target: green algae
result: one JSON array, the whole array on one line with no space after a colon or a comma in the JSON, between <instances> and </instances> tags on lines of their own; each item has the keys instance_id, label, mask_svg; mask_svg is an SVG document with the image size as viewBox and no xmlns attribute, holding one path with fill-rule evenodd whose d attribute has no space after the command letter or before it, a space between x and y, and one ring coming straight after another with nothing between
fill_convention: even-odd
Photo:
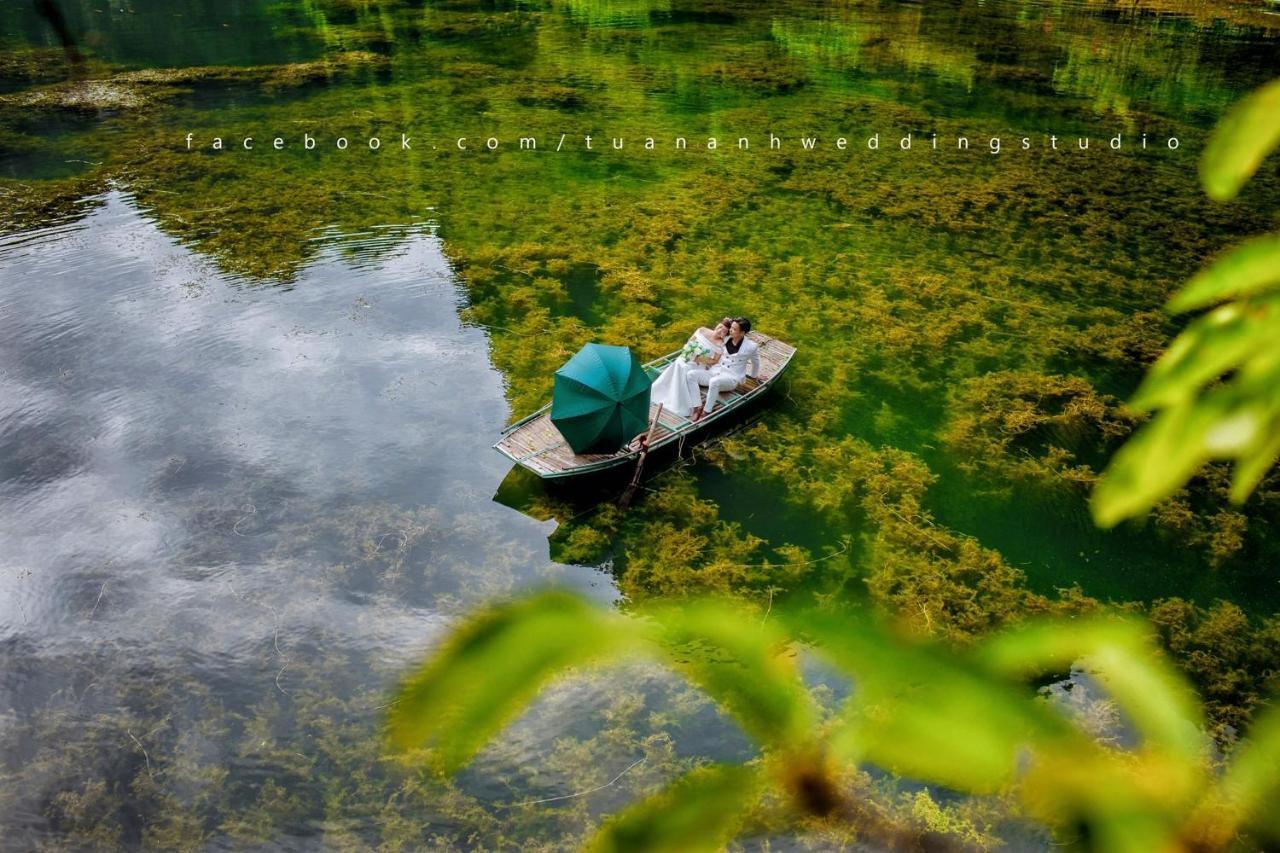
<instances>
[{"instance_id":1,"label":"green algae","mask_svg":"<svg viewBox=\"0 0 1280 853\"><path fill-rule=\"evenodd\" d=\"M17 47L0 52L0 87L6 89L56 81L72 76L76 71L68 61L65 51L48 48L36 48Z\"/></svg>"},{"instance_id":2,"label":"green algae","mask_svg":"<svg viewBox=\"0 0 1280 853\"><path fill-rule=\"evenodd\" d=\"M1083 399L1125 388L1171 331L1152 312L1184 268L1210 253L1229 229L1261 230L1267 221L1253 206L1221 209L1192 197L1193 185L1170 152L1052 152L1036 131L1010 129L981 118L941 119L892 99L803 85L828 59L803 72L771 44L741 46L729 60L674 62L665 43L640 33L644 69L676 67L675 90L710 91L725 105L714 124L664 112L649 78L632 75L633 59L592 43L570 47L602 69L586 82L558 52L515 76L485 62L480 30L502 41L524 39L536 15L431 9L431 71L407 68L395 55L381 57L398 86L352 89L339 83L311 91L304 105L265 107L228 125L180 108L165 120L194 130L199 151L186 151L180 136L142 143L160 125L143 116L128 129L141 143L103 170L122 177L167 230L246 277L287 279L313 255L310 233L318 225L355 228L371 218L407 222L427 204L442 206L442 233L472 298L465 317L492 330L494 361L510 379L511 402L518 415L542 404L553 368L587 339L633 344L647 357L669 350L705 312L745 311L801 348L800 374L789 393L805 403L758 438L803 461L851 429L875 429L866 406L913 409L910 445L948 434L946 400L974 378L1009 370L1027 378L1024 395L1050 389L1056 375L1074 373ZM619 115L603 136L675 138L742 126L767 145L761 130L787 137L883 134L886 149L910 131L917 147L910 151L799 151L649 152L543 153L443 151L452 133L519 132L554 140L567 112L593 122L598 109ZM1012 445L960 447L1006 485L1029 476L1089 482L1106 443L1069 465L1057 449L1037 463ZM322 65L308 62L267 75L262 69L138 71L115 75L134 87L316 79ZM941 139L1036 136L1029 152L931 151L925 143L936 132ZM271 134L291 130L284 153L210 152L209 139ZM332 138L384 135L391 150L405 129L417 139L415 150L334 152ZM1202 137L1173 115L1152 119L1146 130L1156 137L1179 134L1189 153ZM571 291L569 269L588 263L598 270L587 307ZM779 457L754 466L750 476L791 483ZM326 153L300 151L298 131L325 130ZM413 110L419 99L449 97L437 114ZM881 57L871 64L921 72L910 60ZM483 127L470 114L469 94L483 95ZM741 88L764 100L750 110L735 106ZM837 355L821 344L832 330L848 343ZM265 181L279 190L269 195L246 193L239 188ZM896 261L893 246L913 245L911 262ZM828 472L817 476L839 491L849 485ZM1174 220L1164 213L1174 196L1184 213ZM717 308L731 282L737 305ZM346 11L352 28L369 29L362 16ZM546 38L568 42L554 27Z\"/></svg>"},{"instance_id":3,"label":"green algae","mask_svg":"<svg viewBox=\"0 0 1280 853\"><path fill-rule=\"evenodd\" d=\"M322 81L327 82L387 65L387 57L366 51L345 51L314 61L275 66L226 67L222 66L124 71L100 77L47 84L0 96L0 109L97 111L102 110L140 110L181 95L192 87L251 83L261 87L262 92L269 94Z\"/></svg>"},{"instance_id":4,"label":"green algae","mask_svg":"<svg viewBox=\"0 0 1280 853\"><path fill-rule=\"evenodd\" d=\"M563 519L549 546L557 562L608 566L627 600L718 593L762 609L777 596L808 596L835 607L872 601L914 631L961 643L1036 613L1080 614L1115 596L1109 586L1076 586L1074 549L1053 553L1060 593L1033 592L1023 569L930 506L956 470L975 479L973 499L1019 523L1009 496L1031 487L1077 502L1133 419L1116 405L1175 331L1157 310L1189 270L1236 236L1270 228L1280 185L1261 179L1242 202L1214 206L1200 196L1191 168L1208 126L1237 90L1228 68L1198 56L1196 26L1264 28L1256 9L1178 2L1139 4L1159 19L1124 28L1050 4L1009 25L980 11L954 10L956 28L991 26L1018 63L993 62L970 42L931 28L928 9L849 6L691 9L674 3L578 2L483 12L465 5L306 3L328 56L275 66L111 69L72 83L13 58L2 123L20 128L19 111L119 112L46 142L98 164L71 180L0 179L6 232L77 214L88 197L119 185L168 233L251 285L290 282L321 248L315 233L434 218L469 300L462 317L487 329L514 416L544 403L554 369L587 340L630 345L647 358L675 349L693 326L741 312L800 349L791 376L763 419L658 477L630 514L541 495L531 513ZM237 716L200 693L200 724L156 726L195 684L163 684L143 702L128 684L103 707L143 704L137 716L105 712L99 728L74 733L53 704L34 732L38 761L0 786L8 797L44 772L64 780L58 800L41 805L68 844L199 847L222 835L248 847L275 838L280 827L319 821L336 844L554 847L585 836L598 814L585 806L495 808L471 792L380 761L375 722L379 695L333 696L351 661L321 655L290 668L292 697L263 677L255 715ZM333 540L346 559L318 567L317 589L373 588L386 600L430 588L444 611L510 590L509 567L415 566L405 554L464 521L380 505L284 531L273 559L314 560L307 543ZM1143 595L1169 650L1203 689L1224 739L1274 686L1275 599L1214 603L1234 582L1174 600L1156 576ZM1221 478L1212 472L1147 519L1137 541L1192 546L1183 558L1205 572L1272 564L1278 496L1272 483L1241 511L1223 510ZM634 799L691 763L671 746L685 715L653 709L614 683L598 734L556 741L549 767L583 789L606 782L610 756L646 755L645 774L620 786L618 800ZM777 496L760 508L810 520L813 535L765 538L695 476L702 466ZM1000 819L973 802L947 806L894 793L887 806L984 846ZM200 754L200 738L235 741L243 758L281 767L280 782L260 782ZM109 785L79 769L98 752L129 755L125 781ZM499 772L530 801L542 790L514 750ZM189 95L249 88L259 97L234 109L204 108ZM0 137L3 155L35 148L29 127ZM1179 151L1137 148L1140 136L1180 138ZM717 27L735 27L732 49L713 48ZM142 829L121 816L126 804L146 815ZM516 137L537 136L538 152L519 152ZM551 151L562 132L576 138L568 153ZM480 148L490 134L504 140L498 153ZM263 143L278 134L289 144L277 153ZM815 849L851 840L818 835ZM1106 150L1116 132L1129 147ZM804 152L802 135L824 143Z\"/></svg>"},{"instance_id":5,"label":"green algae","mask_svg":"<svg viewBox=\"0 0 1280 853\"><path fill-rule=\"evenodd\" d=\"M967 380L953 389L947 428L942 438L959 460L958 466L972 474L979 471L1001 482L1057 483L1085 493L1097 479L1096 471L1081 456L1094 462L1119 441L1132 432L1134 417L1121 409L1118 399L1099 394L1086 379L1067 376L1052 376L1000 370Z\"/></svg>"},{"instance_id":6,"label":"green algae","mask_svg":"<svg viewBox=\"0 0 1280 853\"><path fill-rule=\"evenodd\" d=\"M0 187L0 228L9 231L18 231L54 222L78 219L99 205L98 197L107 187L107 181L99 175L58 180L48 180L31 183L20 181L3 182Z\"/></svg>"},{"instance_id":7,"label":"green algae","mask_svg":"<svg viewBox=\"0 0 1280 853\"><path fill-rule=\"evenodd\" d=\"M940 427L950 391L971 377L1008 369L1052 377L1067 368L1111 388L1124 387L1169 333L1150 311L1129 314L1129 306L1158 305L1184 267L1210 252L1228 228L1262 229L1266 219L1245 209L1222 210L1191 198L1192 185L1163 154L1031 151L1010 160L975 152L837 152L730 152L695 163L679 152L581 155L548 163L546 155L421 152L356 153L359 171L335 153L268 155L189 154L173 144L125 166L138 196L171 231L247 277L288 276L310 256L305 234L318 222L352 226L372 215L400 221L413 216L416 200L384 191L406 174L431 175L424 201L448 200L441 230L473 298L466 317L493 330L494 361L510 378L513 409L522 414L543 402L553 368L587 339L633 344L649 357L675 345L687 326L718 301L725 282L745 282L740 307L802 347L803 374L790 393L828 405L807 407L783 440L801 459L863 421L862 404L897 396ZM478 80L472 64L450 65L449 56L475 57L479 48L461 38L441 46L440 74L404 83L408 97L483 91L491 128L519 127L547 139L575 99L628 109L647 97L606 62L607 89L551 82L532 95L528 79L572 80L557 59L542 73ZM807 104L827 107L828 135L880 128L917 129L917 145L936 131L941 137L1011 135L1002 127L933 119L924 111L870 96L833 97L787 85L751 113L752 125L794 138L812 129ZM339 131L359 140L400 119L422 139L442 140L454 120L474 127L462 99L455 116L423 117L389 93L373 93L379 121L344 119ZM588 262L600 267L589 316L572 309L563 269ZM609 133L695 136L676 119L647 108ZM345 90L328 90L309 98L308 112L338 117L351 107ZM507 34L521 27L435 10L431 18ZM293 204L239 193L238 184L270 179ZM834 358L818 345L829 328L858 342ZM695 67L688 85L733 91L742 81L710 80ZM1174 221L1164 214L1174 187L1190 211ZM1179 133L1192 148L1198 131L1163 120L1164 134ZM893 264L891 245L913 244L911 264ZM1068 466L1078 484L1089 481L1097 453L1087 463ZM784 482L794 478L766 462L759 473ZM1073 238L1055 243L1026 236L1057 231ZM737 108L727 107L721 124L739 121ZM753 60L771 68L772 47ZM1003 476L1026 458L1016 450ZM197 213L205 208L222 208L220 218ZM846 179L852 162L859 165L859 179Z\"/></svg>"}]
</instances>

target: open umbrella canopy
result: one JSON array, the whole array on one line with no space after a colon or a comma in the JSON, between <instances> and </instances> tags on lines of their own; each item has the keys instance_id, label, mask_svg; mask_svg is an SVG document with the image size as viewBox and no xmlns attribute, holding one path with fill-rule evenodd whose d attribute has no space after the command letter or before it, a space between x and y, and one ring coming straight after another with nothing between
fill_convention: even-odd
<instances>
[{"instance_id":1,"label":"open umbrella canopy","mask_svg":"<svg viewBox=\"0 0 1280 853\"><path fill-rule=\"evenodd\" d=\"M611 454L648 427L651 379L628 347L588 343L555 373L550 418L575 453L602 452Z\"/></svg>"}]
</instances>

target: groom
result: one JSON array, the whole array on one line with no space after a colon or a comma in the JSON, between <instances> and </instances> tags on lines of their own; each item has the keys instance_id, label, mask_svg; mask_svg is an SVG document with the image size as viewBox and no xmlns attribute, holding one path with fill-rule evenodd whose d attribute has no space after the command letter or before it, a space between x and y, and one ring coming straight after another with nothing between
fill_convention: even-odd
<instances>
[{"instance_id":1,"label":"groom","mask_svg":"<svg viewBox=\"0 0 1280 853\"><path fill-rule=\"evenodd\" d=\"M722 392L732 390L747 376L756 376L759 372L759 346L745 336L751 330L751 323L747 318L741 317L732 321L729 336L724 345L723 352L715 357L707 367L691 370L687 376L693 397L697 398L699 386L708 388L705 404L694 409L691 419L695 421L714 410Z\"/></svg>"}]
</instances>

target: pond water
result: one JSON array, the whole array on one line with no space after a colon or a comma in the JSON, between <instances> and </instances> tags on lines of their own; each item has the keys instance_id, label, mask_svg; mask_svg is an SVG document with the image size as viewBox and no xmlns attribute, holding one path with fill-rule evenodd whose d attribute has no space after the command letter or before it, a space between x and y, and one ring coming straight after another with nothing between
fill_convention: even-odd
<instances>
[{"instance_id":1,"label":"pond water","mask_svg":"<svg viewBox=\"0 0 1280 853\"><path fill-rule=\"evenodd\" d=\"M0 0L0 794L0 826L14 844L313 847L319 843L503 847L531 838L555 846L701 756L741 757L750 748L700 700L651 670L573 684L554 693L454 786L383 762L377 732L389 686L451 622L481 601L544 584L568 585L604 603L706 591L771 601L787 594L876 599L965 566L904 567L904 549L944 537L976 540L1014 574L992 614L1073 585L1102 601L1229 600L1261 619L1280 609L1280 488L1270 483L1242 510L1229 509L1212 474L1153 518L1104 534L1087 520L1088 482L1132 423L1119 405L1178 327L1158 307L1188 274L1229 243L1275 225L1280 180L1271 166L1231 205L1208 203L1193 173L1207 131L1235 99L1276 73L1280 17L1249 5L1195 2L701 3L643 0L495 3L319 0L44 3ZM551 493L519 478L490 447L504 423L541 405L555 368L586 340L631 344L645 358L676 348L693 325L739 313L801 349L785 388L742 429L658 474L635 510L622 518L597 496ZM643 759L621 782L586 797L540 802L601 784Z\"/></svg>"}]
</instances>

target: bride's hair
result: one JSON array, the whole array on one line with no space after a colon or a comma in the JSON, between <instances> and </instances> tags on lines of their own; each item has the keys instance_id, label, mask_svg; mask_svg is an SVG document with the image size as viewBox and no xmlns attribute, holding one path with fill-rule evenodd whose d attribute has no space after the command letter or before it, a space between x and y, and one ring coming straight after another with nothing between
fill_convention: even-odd
<instances>
[{"instance_id":1,"label":"bride's hair","mask_svg":"<svg viewBox=\"0 0 1280 853\"><path fill-rule=\"evenodd\" d=\"M718 325L724 326L727 330L730 327L734 319L730 317L724 317Z\"/></svg>"}]
</instances>

